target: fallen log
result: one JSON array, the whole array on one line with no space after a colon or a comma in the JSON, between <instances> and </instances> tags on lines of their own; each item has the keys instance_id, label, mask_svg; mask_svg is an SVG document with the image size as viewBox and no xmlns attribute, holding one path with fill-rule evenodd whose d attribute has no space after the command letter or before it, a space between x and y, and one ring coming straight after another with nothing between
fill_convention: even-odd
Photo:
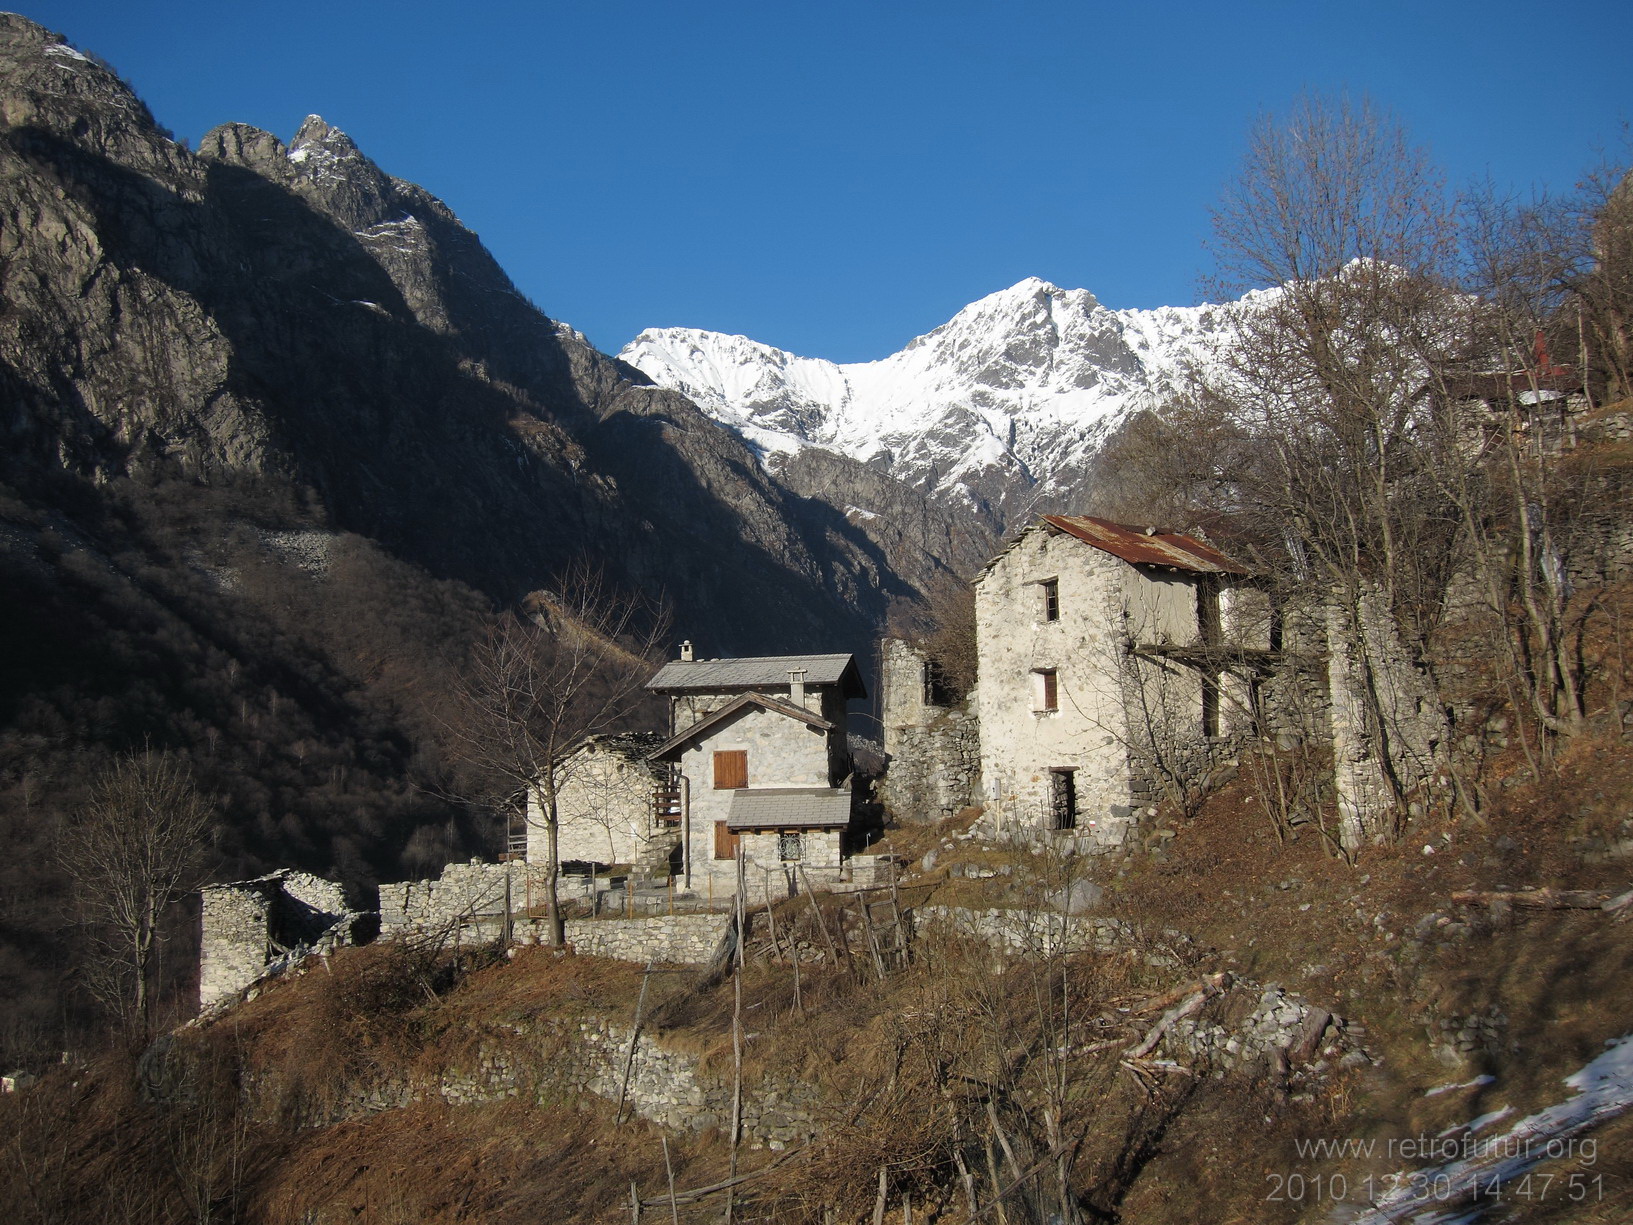
<instances>
[{"instance_id":1,"label":"fallen log","mask_svg":"<svg viewBox=\"0 0 1633 1225\"><path fill-rule=\"evenodd\" d=\"M1603 909L1612 898L1607 893L1585 890L1563 890L1543 887L1535 889L1508 891L1490 891L1470 890L1456 891L1451 896L1453 903L1470 905L1506 904L1527 909Z\"/></svg>"},{"instance_id":2,"label":"fallen log","mask_svg":"<svg viewBox=\"0 0 1633 1225\"><path fill-rule=\"evenodd\" d=\"M1232 976L1229 971L1222 971L1183 984L1154 996L1132 1006L1130 1011L1136 1014L1164 1009L1200 991L1205 994L1216 994L1228 989L1232 981Z\"/></svg>"},{"instance_id":3,"label":"fallen log","mask_svg":"<svg viewBox=\"0 0 1633 1225\"><path fill-rule=\"evenodd\" d=\"M1125 1060L1140 1060L1154 1050L1166 1032L1178 1021L1200 1010L1209 994L1206 990L1199 990L1164 1014L1139 1043L1124 1051Z\"/></svg>"}]
</instances>

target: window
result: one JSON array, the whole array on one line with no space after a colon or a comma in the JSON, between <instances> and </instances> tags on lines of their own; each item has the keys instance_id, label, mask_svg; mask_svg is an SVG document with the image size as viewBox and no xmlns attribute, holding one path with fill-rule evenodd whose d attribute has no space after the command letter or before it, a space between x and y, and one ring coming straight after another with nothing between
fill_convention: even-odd
<instances>
[{"instance_id":1,"label":"window","mask_svg":"<svg viewBox=\"0 0 1633 1225\"><path fill-rule=\"evenodd\" d=\"M728 751L716 751L713 756L713 789L742 789L748 787L747 760L747 750L730 750Z\"/></svg>"},{"instance_id":2,"label":"window","mask_svg":"<svg viewBox=\"0 0 1633 1225\"><path fill-rule=\"evenodd\" d=\"M927 706L950 706L956 701L957 697L939 664L933 660L927 660L923 663L921 674L922 703Z\"/></svg>"},{"instance_id":3,"label":"window","mask_svg":"<svg viewBox=\"0 0 1633 1225\"><path fill-rule=\"evenodd\" d=\"M1050 769L1050 810L1051 828L1055 830L1071 830L1077 827L1078 806L1075 785L1075 766Z\"/></svg>"},{"instance_id":4,"label":"window","mask_svg":"<svg viewBox=\"0 0 1633 1225\"><path fill-rule=\"evenodd\" d=\"M1197 613L1199 642L1205 646L1218 646L1222 641L1222 629L1220 611L1220 594L1218 586L1204 577L1197 585Z\"/></svg>"},{"instance_id":5,"label":"window","mask_svg":"<svg viewBox=\"0 0 1633 1225\"><path fill-rule=\"evenodd\" d=\"M1041 619L1046 622L1054 622L1060 619L1059 583L1057 578L1051 578L1040 582L1041 596L1040 606L1041 612Z\"/></svg>"},{"instance_id":6,"label":"window","mask_svg":"<svg viewBox=\"0 0 1633 1225\"><path fill-rule=\"evenodd\" d=\"M727 821L715 821L714 826L714 859L719 860L731 860L735 858L741 835L730 831Z\"/></svg>"},{"instance_id":7,"label":"window","mask_svg":"<svg viewBox=\"0 0 1633 1225\"><path fill-rule=\"evenodd\" d=\"M803 849L802 834L798 831L785 831L778 834L778 850L779 858L785 862L800 861L803 857Z\"/></svg>"},{"instance_id":8,"label":"window","mask_svg":"<svg viewBox=\"0 0 1633 1225\"><path fill-rule=\"evenodd\" d=\"M1053 669L1039 669L1032 672L1034 689L1033 700L1033 710L1038 713L1058 711L1058 690L1057 671Z\"/></svg>"}]
</instances>

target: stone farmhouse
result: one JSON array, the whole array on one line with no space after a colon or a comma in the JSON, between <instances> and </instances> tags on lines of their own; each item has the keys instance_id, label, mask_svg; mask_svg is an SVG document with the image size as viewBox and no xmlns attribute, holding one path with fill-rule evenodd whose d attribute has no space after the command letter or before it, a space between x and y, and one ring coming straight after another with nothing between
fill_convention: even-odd
<instances>
[{"instance_id":1,"label":"stone farmhouse","mask_svg":"<svg viewBox=\"0 0 1633 1225\"><path fill-rule=\"evenodd\" d=\"M1227 652L1233 659L1270 649L1269 605L1242 567L1194 536L1131 527L1085 516L1045 515L995 557L975 580L981 775L985 791L985 821L995 833L1039 832L1065 835L1086 850L1122 846L1139 816L1165 796L1198 785L1235 738L1253 728L1253 677L1223 667Z\"/></svg>"},{"instance_id":2,"label":"stone farmhouse","mask_svg":"<svg viewBox=\"0 0 1633 1225\"><path fill-rule=\"evenodd\" d=\"M1047 515L1019 533L974 580L978 681L961 707L938 693L930 661L906 643L885 642L882 652L884 742L889 769L880 793L895 812L932 818L980 803L982 828L992 835L1098 852L1127 847L1164 801L1187 804L1208 789L1251 736L1288 746L1312 742L1331 749L1330 781L1345 845L1359 846L1393 801L1386 773L1411 790L1433 784L1443 761L1447 721L1375 601L1278 609L1248 569L1194 536L1074 515ZM1367 702L1384 710L1393 732L1382 744L1368 726Z\"/></svg>"},{"instance_id":3,"label":"stone farmhouse","mask_svg":"<svg viewBox=\"0 0 1633 1225\"><path fill-rule=\"evenodd\" d=\"M668 767L667 801L680 829L679 872L684 889L716 896L735 894L739 850L749 893L783 897L799 891L803 882L814 887L838 883L842 873L843 836L852 818L847 702L866 695L854 658L848 653L696 660L688 642L677 660L669 662L647 683L647 689L670 700L670 735L651 756Z\"/></svg>"}]
</instances>

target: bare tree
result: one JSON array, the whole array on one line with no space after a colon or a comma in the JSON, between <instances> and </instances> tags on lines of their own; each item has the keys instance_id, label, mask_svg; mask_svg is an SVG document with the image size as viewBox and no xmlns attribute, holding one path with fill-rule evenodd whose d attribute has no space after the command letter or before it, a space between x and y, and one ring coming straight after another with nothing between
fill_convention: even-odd
<instances>
[{"instance_id":1,"label":"bare tree","mask_svg":"<svg viewBox=\"0 0 1633 1225\"><path fill-rule=\"evenodd\" d=\"M449 723L459 753L488 781L494 799L527 796L529 820L542 823L548 839L546 907L552 945L563 944L564 931L557 886L560 823L559 794L576 762L586 757L570 753L585 737L624 729L647 696L642 686L651 674L651 660L668 632L668 618L658 603L614 589L599 570L579 564L565 577L558 591L533 593L521 610L496 617L474 651L456 686L458 717Z\"/></svg>"},{"instance_id":2,"label":"bare tree","mask_svg":"<svg viewBox=\"0 0 1633 1225\"><path fill-rule=\"evenodd\" d=\"M145 1033L154 1023L157 953L164 938L163 923L167 909L200 881L205 837L215 804L198 790L189 767L169 751L123 758L97 777L90 801L81 816L63 830L58 846L59 861L75 885L75 901L93 937L86 981L89 988L130 1028Z\"/></svg>"}]
</instances>

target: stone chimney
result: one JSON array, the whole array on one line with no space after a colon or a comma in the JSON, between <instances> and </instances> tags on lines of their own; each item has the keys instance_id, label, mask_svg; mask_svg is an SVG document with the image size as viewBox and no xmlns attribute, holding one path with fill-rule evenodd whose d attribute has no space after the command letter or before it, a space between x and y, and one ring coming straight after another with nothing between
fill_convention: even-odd
<instances>
[{"instance_id":1,"label":"stone chimney","mask_svg":"<svg viewBox=\"0 0 1633 1225\"><path fill-rule=\"evenodd\" d=\"M692 662L694 659L694 652L693 643L689 640L685 640L680 645L680 660L684 662Z\"/></svg>"},{"instance_id":2,"label":"stone chimney","mask_svg":"<svg viewBox=\"0 0 1633 1225\"><path fill-rule=\"evenodd\" d=\"M807 707L805 684L806 669L801 669L789 670L790 686L790 700L792 704L803 709Z\"/></svg>"}]
</instances>

